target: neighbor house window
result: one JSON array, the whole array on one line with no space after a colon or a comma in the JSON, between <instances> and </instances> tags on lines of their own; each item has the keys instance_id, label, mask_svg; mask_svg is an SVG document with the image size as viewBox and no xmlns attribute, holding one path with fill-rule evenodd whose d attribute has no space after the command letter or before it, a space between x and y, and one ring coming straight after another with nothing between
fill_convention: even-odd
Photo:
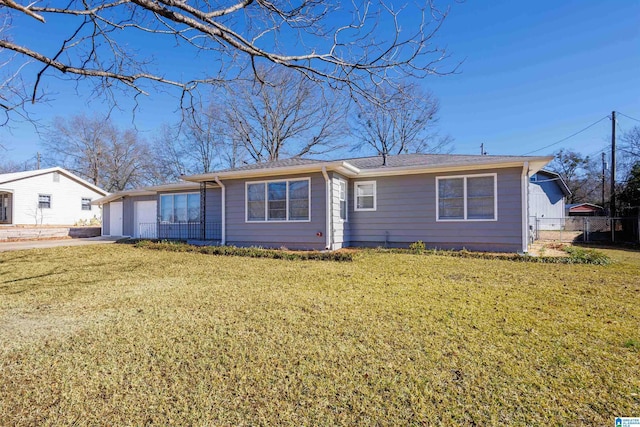
<instances>
[{"instance_id":1,"label":"neighbor house window","mask_svg":"<svg viewBox=\"0 0 640 427\"><path fill-rule=\"evenodd\" d=\"M478 175L447 177L437 177L437 220L497 220L496 174L487 174L485 175Z\"/></svg>"},{"instance_id":2,"label":"neighbor house window","mask_svg":"<svg viewBox=\"0 0 640 427\"><path fill-rule=\"evenodd\" d=\"M271 181L267 182L255 182L246 184L246 221L310 221L310 179L306 178L304 179Z\"/></svg>"},{"instance_id":3,"label":"neighbor house window","mask_svg":"<svg viewBox=\"0 0 640 427\"><path fill-rule=\"evenodd\" d=\"M160 196L160 218L161 222L169 223L186 222L200 222L200 196L196 193L179 193L177 194L164 194Z\"/></svg>"},{"instance_id":4,"label":"neighbor house window","mask_svg":"<svg viewBox=\"0 0 640 427\"><path fill-rule=\"evenodd\" d=\"M51 195L49 195L39 194L38 199L38 208L46 209L51 208Z\"/></svg>"},{"instance_id":5,"label":"neighbor house window","mask_svg":"<svg viewBox=\"0 0 640 427\"><path fill-rule=\"evenodd\" d=\"M346 222L347 218L347 185L346 181L339 180L339 199L340 219Z\"/></svg>"},{"instance_id":6,"label":"neighbor house window","mask_svg":"<svg viewBox=\"0 0 640 427\"><path fill-rule=\"evenodd\" d=\"M81 209L84 210L91 211L91 198L82 198L81 201Z\"/></svg>"},{"instance_id":7,"label":"neighbor house window","mask_svg":"<svg viewBox=\"0 0 640 427\"><path fill-rule=\"evenodd\" d=\"M356 211L372 211L376 210L376 181L364 181L362 182L357 182L353 185L355 190L354 193L355 200L354 209Z\"/></svg>"}]
</instances>

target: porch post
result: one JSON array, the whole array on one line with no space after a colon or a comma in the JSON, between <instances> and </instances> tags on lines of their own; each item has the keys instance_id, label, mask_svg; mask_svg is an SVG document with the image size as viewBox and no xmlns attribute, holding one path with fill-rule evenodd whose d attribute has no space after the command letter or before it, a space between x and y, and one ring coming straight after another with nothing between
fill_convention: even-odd
<instances>
[{"instance_id":1,"label":"porch post","mask_svg":"<svg viewBox=\"0 0 640 427\"><path fill-rule=\"evenodd\" d=\"M200 182L200 236L201 240L206 240L206 181Z\"/></svg>"}]
</instances>

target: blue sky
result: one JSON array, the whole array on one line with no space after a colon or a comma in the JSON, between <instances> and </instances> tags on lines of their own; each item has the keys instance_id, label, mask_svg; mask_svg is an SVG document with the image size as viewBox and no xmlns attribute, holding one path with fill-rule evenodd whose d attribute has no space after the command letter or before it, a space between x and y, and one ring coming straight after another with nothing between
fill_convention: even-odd
<instances>
[{"instance_id":1,"label":"blue sky","mask_svg":"<svg viewBox=\"0 0 640 427\"><path fill-rule=\"evenodd\" d=\"M424 86L435 93L441 102L440 131L455 138L454 153L479 153L481 142L489 154L524 154L541 148L581 130L615 110L640 120L640 0L590 1L478 1L451 4L451 12L437 37L438 44L447 46L451 55L448 66L463 61L458 74L424 79ZM78 95L73 84L49 78L47 85L55 94L50 103L32 106L32 113L45 125L57 115L69 115L105 109L100 99L89 100L84 90ZM144 136L151 138L162 122L174 122L177 118L175 97L167 93L152 92L150 96L142 99L134 123ZM0 143L8 149L0 152L0 158L24 163L42 149L39 135L30 124L14 123L12 129L0 128ZM534 154L549 154L560 148L569 148L595 156L609 145L611 122L607 119L573 138ZM132 126L131 107L126 105L112 116L121 126ZM179 64L194 65L177 50L167 52L164 60ZM640 123L620 115L618 122L618 133ZM35 28L28 36L42 38L45 47L46 34L39 34Z\"/></svg>"}]
</instances>

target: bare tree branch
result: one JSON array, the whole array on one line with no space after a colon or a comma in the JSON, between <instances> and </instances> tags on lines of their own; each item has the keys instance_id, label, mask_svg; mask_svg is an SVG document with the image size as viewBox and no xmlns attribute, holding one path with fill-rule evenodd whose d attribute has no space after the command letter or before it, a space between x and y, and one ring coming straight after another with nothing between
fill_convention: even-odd
<instances>
[{"instance_id":1,"label":"bare tree branch","mask_svg":"<svg viewBox=\"0 0 640 427\"><path fill-rule=\"evenodd\" d=\"M354 146L352 150L372 150L385 159L387 155L394 155L404 153L436 153L446 151L452 141L450 137L439 137L436 126L438 121L439 102L432 93L423 90L417 85L404 83L395 87L387 85L380 85L371 89L380 103L371 102L366 99L362 99L357 102L357 107L352 119L353 132L359 143Z\"/></svg>"},{"instance_id":2,"label":"bare tree branch","mask_svg":"<svg viewBox=\"0 0 640 427\"><path fill-rule=\"evenodd\" d=\"M51 37L59 38L58 49L49 54L37 45L13 41L11 34L20 32L20 27L0 31L0 48L17 53L22 57L43 64L44 68L32 79L32 101L37 98L39 83L55 70L68 78L87 79L96 83L99 94L116 89L133 90L135 94L148 94L153 85L167 85L182 91L183 102L202 84L215 85L234 80L249 67L259 80L259 67L275 65L294 69L310 80L335 89L344 89L363 98L375 101L369 89L370 84L393 84L398 78L421 77L455 72L455 68L442 71L439 65L448 55L432 43L448 12L438 10L432 2L395 8L392 0L355 1L341 4L318 0L279 1L259 0L239 0L232 2L165 0L69 0L64 6L47 0L22 1L0 0L6 14L16 16L21 14L37 19L44 30L64 16L69 31L67 36L51 32ZM184 79L173 76L154 58L167 49L177 47L197 56L201 55L219 66L217 71L183 70ZM146 44L138 46L142 55L134 49L139 34L157 36L158 51Z\"/></svg>"},{"instance_id":3,"label":"bare tree branch","mask_svg":"<svg viewBox=\"0 0 640 427\"><path fill-rule=\"evenodd\" d=\"M263 83L255 84L237 83L231 86L234 101L228 103L227 125L235 134L235 139L242 141L250 157L258 162L276 160L283 157L292 157L323 154L337 147L337 137L343 135L345 131L347 106L343 98L324 93L316 85L290 70L263 68L257 71Z\"/></svg>"}]
</instances>

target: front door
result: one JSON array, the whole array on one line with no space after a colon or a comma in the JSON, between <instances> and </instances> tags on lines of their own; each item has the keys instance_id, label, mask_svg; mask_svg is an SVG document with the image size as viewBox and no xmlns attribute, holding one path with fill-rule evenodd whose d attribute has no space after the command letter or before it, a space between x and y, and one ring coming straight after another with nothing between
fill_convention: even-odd
<instances>
[{"instance_id":1,"label":"front door","mask_svg":"<svg viewBox=\"0 0 640 427\"><path fill-rule=\"evenodd\" d=\"M123 202L111 202L110 205L110 209L109 216L110 214L109 225L110 225L109 232L110 236L123 236Z\"/></svg>"},{"instance_id":2,"label":"front door","mask_svg":"<svg viewBox=\"0 0 640 427\"><path fill-rule=\"evenodd\" d=\"M11 224L12 220L11 215L11 193L0 193L0 224Z\"/></svg>"}]
</instances>

